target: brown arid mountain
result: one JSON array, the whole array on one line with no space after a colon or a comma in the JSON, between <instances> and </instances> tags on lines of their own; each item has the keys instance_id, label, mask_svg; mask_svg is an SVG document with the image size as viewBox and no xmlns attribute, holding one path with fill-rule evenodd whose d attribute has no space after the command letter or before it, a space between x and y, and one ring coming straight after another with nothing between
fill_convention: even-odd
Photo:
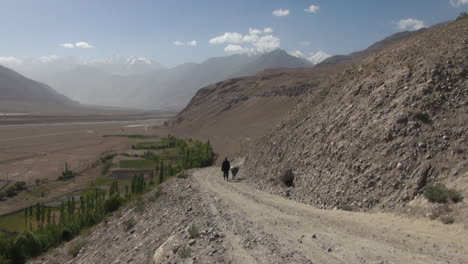
<instances>
[{"instance_id":1,"label":"brown arid mountain","mask_svg":"<svg viewBox=\"0 0 468 264\"><path fill-rule=\"evenodd\" d=\"M387 47L425 31L426 28L418 31L397 33L372 45L366 49L346 55L340 55L334 56L313 67L298 69L285 69L265 70L253 76L226 80L200 89L185 108L169 123L175 135L210 139L216 148L220 150L223 156L230 156L242 154L254 141L267 133L295 107L300 102L305 99L308 93L315 93L319 84L329 76L342 70L349 64L360 60ZM285 57L281 50L274 51L266 58L261 58L256 61L268 61L272 58ZM299 64L295 60L294 65Z\"/></svg>"},{"instance_id":2,"label":"brown arid mountain","mask_svg":"<svg viewBox=\"0 0 468 264\"><path fill-rule=\"evenodd\" d=\"M324 208L340 207L385 209L415 204L422 201L421 194L427 184L441 182L460 191L466 196L468 192L468 137L468 19L460 20L430 29L376 53L332 76L307 93L307 97L272 131L253 146L247 155L245 173L260 187L287 195L306 203L311 203Z\"/></svg>"},{"instance_id":3,"label":"brown arid mountain","mask_svg":"<svg viewBox=\"0 0 468 264\"><path fill-rule=\"evenodd\" d=\"M224 182L218 166L189 170L170 179L140 198L142 202L129 204L77 238L34 259L28 263L214 263L416 263L465 263L468 258L467 216L457 214L468 206L466 201L449 206L456 218L454 224L448 225L422 217L410 217L394 212L348 212L360 208L382 208L386 210L397 205L407 204L405 210L428 203L417 197L427 183L440 181L467 194L467 71L468 19L425 31L384 49L352 65L326 68L295 70L272 70L250 77L229 80L201 89L183 112L168 124L174 133L211 140L220 154L235 153L234 144L238 144L237 154L247 153L247 158L234 160L231 165L242 166L238 179ZM344 210L322 210L318 208L340 207Z\"/></svg>"},{"instance_id":4,"label":"brown arid mountain","mask_svg":"<svg viewBox=\"0 0 468 264\"><path fill-rule=\"evenodd\" d=\"M10 69L2 66L0 66L0 101L4 106L8 104L13 108L13 105L58 105L63 106L78 105L78 103L57 92L49 86L39 82L29 79Z\"/></svg>"},{"instance_id":5,"label":"brown arid mountain","mask_svg":"<svg viewBox=\"0 0 468 264\"><path fill-rule=\"evenodd\" d=\"M335 69L327 68L319 69L289 69L267 70L254 76L248 77L231 79L200 89L184 110L179 113L173 120L168 122L173 134L186 137L195 137L211 141L217 149L222 150L222 155L231 156L242 152L256 139L264 135L298 103L306 92L316 86L321 79Z\"/></svg>"},{"instance_id":6,"label":"brown arid mountain","mask_svg":"<svg viewBox=\"0 0 468 264\"><path fill-rule=\"evenodd\" d=\"M427 28L423 28L415 31L405 31L394 34L384 39L373 44L367 48L363 50L359 51L346 55L336 55L326 59L317 65L319 67L329 66L332 65L349 64L359 60L369 55L380 51L387 47L387 46L392 45L413 36L423 32L427 30ZM440 25L436 25L432 27L436 27Z\"/></svg>"}]
</instances>

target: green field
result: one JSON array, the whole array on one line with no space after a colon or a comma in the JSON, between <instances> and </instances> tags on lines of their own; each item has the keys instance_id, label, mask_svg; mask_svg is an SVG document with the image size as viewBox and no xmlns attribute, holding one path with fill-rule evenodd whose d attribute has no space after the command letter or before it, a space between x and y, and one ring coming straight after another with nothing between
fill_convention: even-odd
<instances>
[{"instance_id":1,"label":"green field","mask_svg":"<svg viewBox=\"0 0 468 264\"><path fill-rule=\"evenodd\" d=\"M16 213L0 217L0 227L4 230L12 231L21 232L25 230L24 216L24 212L21 211Z\"/></svg>"},{"instance_id":2,"label":"green field","mask_svg":"<svg viewBox=\"0 0 468 264\"><path fill-rule=\"evenodd\" d=\"M168 147L168 146L167 142L163 141L159 141L161 142L139 142L136 144L135 145L135 149L163 149Z\"/></svg>"},{"instance_id":3,"label":"green field","mask_svg":"<svg viewBox=\"0 0 468 264\"><path fill-rule=\"evenodd\" d=\"M156 167L156 163L154 161L150 160L121 160L119 166L121 168L125 168L144 169L153 169Z\"/></svg>"}]
</instances>

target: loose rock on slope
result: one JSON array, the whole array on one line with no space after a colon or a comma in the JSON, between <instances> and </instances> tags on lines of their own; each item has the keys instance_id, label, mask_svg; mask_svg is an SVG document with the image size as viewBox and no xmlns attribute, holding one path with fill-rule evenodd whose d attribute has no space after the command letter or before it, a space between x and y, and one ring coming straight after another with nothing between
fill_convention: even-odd
<instances>
[{"instance_id":1,"label":"loose rock on slope","mask_svg":"<svg viewBox=\"0 0 468 264\"><path fill-rule=\"evenodd\" d=\"M251 176L251 181L261 188L290 196L302 202L311 203L324 208L344 207L359 208L387 208L406 203L421 194L426 184L439 181L450 183L459 178L468 170L467 154L468 116L468 29L468 19L464 19L433 28L387 48L365 59L360 63L349 66L346 70L330 78L308 93L307 98L270 134L266 136L252 148L246 159L246 170ZM294 174L294 188L289 188L281 182L281 178L289 170ZM456 186L468 192L467 186Z\"/></svg>"}]
</instances>

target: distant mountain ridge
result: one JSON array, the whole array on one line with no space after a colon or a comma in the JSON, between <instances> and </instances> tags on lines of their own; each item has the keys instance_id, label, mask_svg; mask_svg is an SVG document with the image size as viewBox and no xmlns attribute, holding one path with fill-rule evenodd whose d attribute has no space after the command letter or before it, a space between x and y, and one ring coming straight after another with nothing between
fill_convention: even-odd
<instances>
[{"instance_id":1,"label":"distant mountain ridge","mask_svg":"<svg viewBox=\"0 0 468 264\"><path fill-rule=\"evenodd\" d=\"M281 49L260 55L250 55L240 54L223 57L211 58L201 63L186 63L170 69L158 68L154 70L137 74L113 74L108 70L104 70L105 63L85 65L54 74L41 79L59 91L83 103L151 109L167 109L180 110L185 106L198 89L203 87L229 78L253 75L266 69L283 68L296 68L311 67L312 64L304 60L290 55ZM132 65L140 65L145 67L150 64L145 60L134 58Z\"/></svg>"},{"instance_id":2,"label":"distant mountain ridge","mask_svg":"<svg viewBox=\"0 0 468 264\"><path fill-rule=\"evenodd\" d=\"M59 93L47 85L30 79L6 67L0 66L0 101L10 101L32 103L59 105L78 105L78 103Z\"/></svg>"},{"instance_id":3,"label":"distant mountain ridge","mask_svg":"<svg viewBox=\"0 0 468 264\"><path fill-rule=\"evenodd\" d=\"M397 43L410 37L423 32L427 30L427 28L423 28L415 31L407 31L399 32L373 44L367 48L363 50L351 53L347 55L336 55L328 58L317 64L316 66L321 67L333 65L346 64L351 63L360 59L384 49L390 45Z\"/></svg>"}]
</instances>

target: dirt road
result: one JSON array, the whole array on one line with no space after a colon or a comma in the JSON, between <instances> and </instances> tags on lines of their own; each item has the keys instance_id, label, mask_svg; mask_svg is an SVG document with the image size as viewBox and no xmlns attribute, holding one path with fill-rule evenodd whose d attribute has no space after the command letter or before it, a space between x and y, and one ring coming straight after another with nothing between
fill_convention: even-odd
<instances>
[{"instance_id":1,"label":"dirt road","mask_svg":"<svg viewBox=\"0 0 468 264\"><path fill-rule=\"evenodd\" d=\"M390 214L376 214L322 210L263 192L252 188L241 181L225 183L218 168L207 168L195 172L193 178L199 185L214 215L217 223L226 235L225 241L231 249L228 253L233 263L433 263L468 263L468 232L460 225L447 225L424 219L410 219Z\"/></svg>"}]
</instances>

